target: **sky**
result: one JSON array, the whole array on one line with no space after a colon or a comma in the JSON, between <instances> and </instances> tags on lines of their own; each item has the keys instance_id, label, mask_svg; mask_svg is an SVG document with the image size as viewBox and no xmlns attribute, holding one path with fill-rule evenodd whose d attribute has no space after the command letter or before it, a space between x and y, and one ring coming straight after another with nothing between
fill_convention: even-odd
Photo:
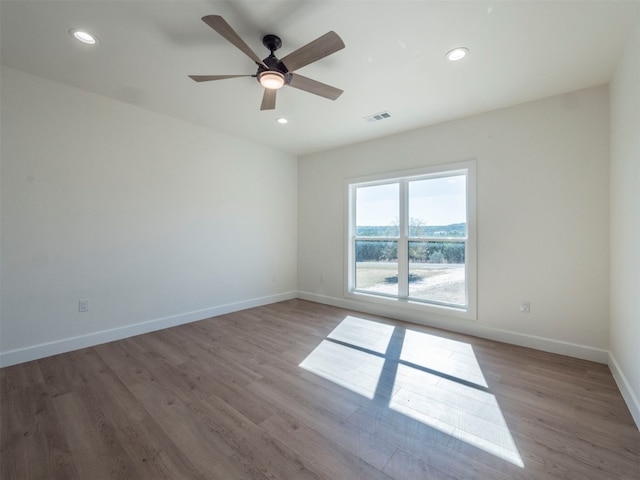
<instances>
[{"instance_id":1,"label":"sky","mask_svg":"<svg viewBox=\"0 0 640 480\"><path fill-rule=\"evenodd\" d=\"M421 220L423 225L434 226L466 222L466 189L464 174L454 176L433 178L409 182L409 218ZM356 221L358 226L378 226L397 225L399 216L399 184L391 184L357 188L357 200Z\"/></svg>"}]
</instances>

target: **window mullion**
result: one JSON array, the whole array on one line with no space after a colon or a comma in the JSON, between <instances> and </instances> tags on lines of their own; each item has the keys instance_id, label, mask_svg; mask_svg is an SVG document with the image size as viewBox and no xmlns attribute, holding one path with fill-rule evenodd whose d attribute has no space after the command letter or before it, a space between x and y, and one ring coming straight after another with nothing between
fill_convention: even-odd
<instances>
[{"instance_id":1,"label":"window mullion","mask_svg":"<svg viewBox=\"0 0 640 480\"><path fill-rule=\"evenodd\" d=\"M409 277L408 252L408 182L403 180L400 184L399 192L400 196L399 227L398 256L398 294L400 298L407 298L409 293L408 281Z\"/></svg>"}]
</instances>

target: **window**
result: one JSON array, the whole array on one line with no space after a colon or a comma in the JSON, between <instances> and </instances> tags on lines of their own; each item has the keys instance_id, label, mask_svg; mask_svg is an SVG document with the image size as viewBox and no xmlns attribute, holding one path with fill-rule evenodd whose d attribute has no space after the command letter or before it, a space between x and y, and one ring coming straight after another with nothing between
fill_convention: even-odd
<instances>
[{"instance_id":1,"label":"window","mask_svg":"<svg viewBox=\"0 0 640 480\"><path fill-rule=\"evenodd\" d=\"M402 301L411 305L468 318L475 318L475 279L474 162L391 175L384 178L359 179L347 182L349 200L348 225L348 256L347 275L348 295L388 301Z\"/></svg>"}]
</instances>

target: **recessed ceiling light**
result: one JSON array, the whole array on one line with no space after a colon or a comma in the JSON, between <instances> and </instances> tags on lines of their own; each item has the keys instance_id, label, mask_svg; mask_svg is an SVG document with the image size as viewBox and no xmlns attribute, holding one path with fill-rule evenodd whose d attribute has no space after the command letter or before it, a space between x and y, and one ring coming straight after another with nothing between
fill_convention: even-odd
<instances>
[{"instance_id":1,"label":"recessed ceiling light","mask_svg":"<svg viewBox=\"0 0 640 480\"><path fill-rule=\"evenodd\" d=\"M83 43L89 45L94 45L98 43L97 37L84 30L78 29L72 29L68 31L74 38Z\"/></svg>"},{"instance_id":2,"label":"recessed ceiling light","mask_svg":"<svg viewBox=\"0 0 640 480\"><path fill-rule=\"evenodd\" d=\"M446 55L447 59L453 62L458 61L465 57L469 52L468 48L464 47L459 47L449 51Z\"/></svg>"},{"instance_id":3,"label":"recessed ceiling light","mask_svg":"<svg viewBox=\"0 0 640 480\"><path fill-rule=\"evenodd\" d=\"M285 118L281 117L276 120L279 124L287 124L288 122L289 121Z\"/></svg>"}]
</instances>

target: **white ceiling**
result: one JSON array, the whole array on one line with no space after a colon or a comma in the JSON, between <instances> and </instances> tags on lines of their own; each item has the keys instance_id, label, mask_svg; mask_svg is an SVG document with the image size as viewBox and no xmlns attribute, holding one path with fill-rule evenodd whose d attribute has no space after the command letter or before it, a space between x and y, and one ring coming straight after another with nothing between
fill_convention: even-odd
<instances>
[{"instance_id":1,"label":"white ceiling","mask_svg":"<svg viewBox=\"0 0 640 480\"><path fill-rule=\"evenodd\" d=\"M313 0L193 1L60 1L2 0L0 7L0 60L4 65L299 155L323 150L608 82L639 10L640 1L438 1L317 1ZM338 100L332 101L289 87L279 90L276 111L259 111L263 88L251 77L196 84L187 74L254 74L256 64L199 19L208 14L221 14L261 58L269 54L260 41L265 33L280 35L284 45L277 53L280 58L332 29L339 34L347 48L299 70L300 74L346 90ZM101 41L95 48L80 44L67 33L72 28L84 28L94 33ZM456 64L446 61L445 53L456 46L468 46L471 55ZM366 122L363 117L387 110L393 117L376 123ZM291 122L283 126L274 121L281 115Z\"/></svg>"}]
</instances>

